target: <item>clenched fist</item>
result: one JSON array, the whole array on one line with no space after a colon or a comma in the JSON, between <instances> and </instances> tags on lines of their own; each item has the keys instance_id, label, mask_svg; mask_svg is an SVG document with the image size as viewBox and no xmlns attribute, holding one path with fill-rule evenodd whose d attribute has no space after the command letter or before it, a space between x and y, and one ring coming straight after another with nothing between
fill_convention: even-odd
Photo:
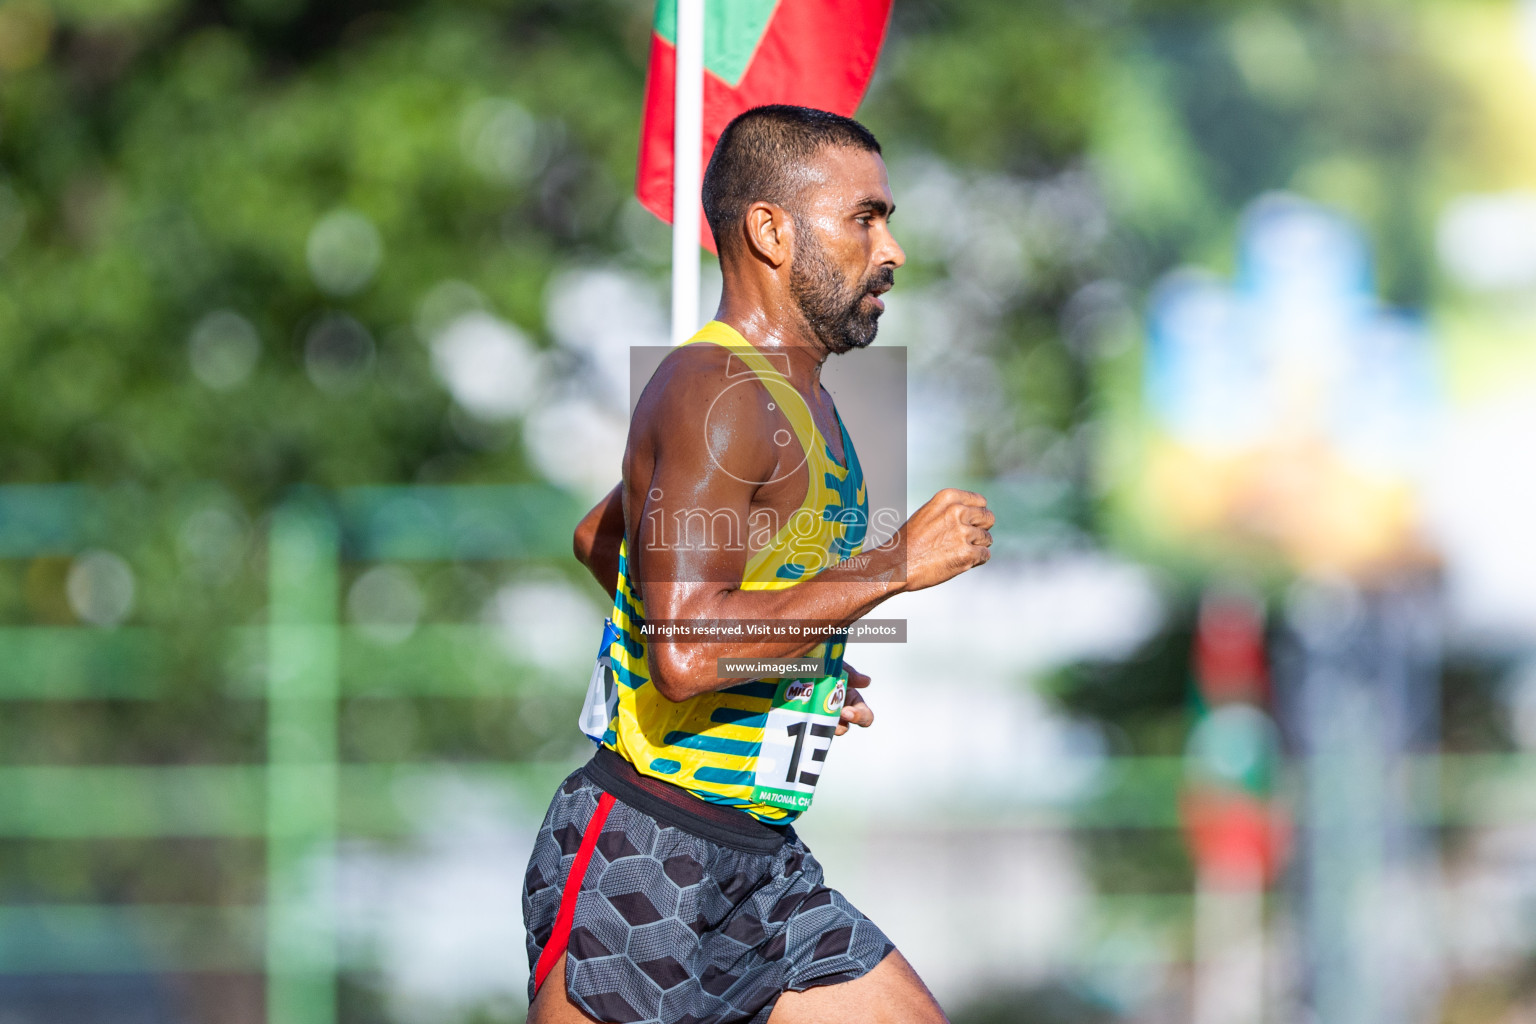
<instances>
[{"instance_id":1,"label":"clenched fist","mask_svg":"<svg viewBox=\"0 0 1536 1024\"><path fill-rule=\"evenodd\" d=\"M906 591L919 590L939 584L989 560L992 538L989 530L997 520L980 494L948 487L939 492L909 518L902 528L906 549Z\"/></svg>"}]
</instances>

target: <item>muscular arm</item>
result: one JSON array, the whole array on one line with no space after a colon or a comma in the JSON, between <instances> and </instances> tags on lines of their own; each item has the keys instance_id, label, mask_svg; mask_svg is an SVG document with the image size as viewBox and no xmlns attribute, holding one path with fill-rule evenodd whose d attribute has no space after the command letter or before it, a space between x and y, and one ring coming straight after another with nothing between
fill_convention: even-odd
<instances>
[{"instance_id":1,"label":"muscular arm","mask_svg":"<svg viewBox=\"0 0 1536 1024\"><path fill-rule=\"evenodd\" d=\"M576 528L573 538L574 555L590 572L610 598L614 595L617 584L620 542L624 535L622 484L617 485L586 514Z\"/></svg>"},{"instance_id":2,"label":"muscular arm","mask_svg":"<svg viewBox=\"0 0 1536 1024\"><path fill-rule=\"evenodd\" d=\"M729 524L745 538L759 481L773 480L778 473L778 452L770 439L782 421L768 409L761 387L730 386L723 373L723 354L692 353L663 367L637 407L624 469L630 504L627 524L648 619L805 620L847 626L896 593L932 585L987 560L993 519L979 496L957 491L942 492L902 526L899 543L832 566L804 584L777 590L745 590L740 587L749 554L744 543L731 544L701 528L685 543L677 534L678 514L701 513L698 523ZM668 700L683 700L733 683L715 678L717 658L772 658L801 656L820 640L749 639L718 643L654 642L649 649L653 683Z\"/></svg>"}]
</instances>

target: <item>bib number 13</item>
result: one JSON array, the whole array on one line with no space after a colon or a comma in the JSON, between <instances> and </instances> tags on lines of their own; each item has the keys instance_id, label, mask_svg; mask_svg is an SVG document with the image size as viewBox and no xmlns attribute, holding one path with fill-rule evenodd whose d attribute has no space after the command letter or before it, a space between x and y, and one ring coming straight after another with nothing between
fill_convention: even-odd
<instances>
[{"instance_id":1,"label":"bib number 13","mask_svg":"<svg viewBox=\"0 0 1536 1024\"><path fill-rule=\"evenodd\" d=\"M836 729L846 694L846 678L839 676L829 676L819 679L782 679L766 721L754 778L753 801L802 812L809 807Z\"/></svg>"}]
</instances>

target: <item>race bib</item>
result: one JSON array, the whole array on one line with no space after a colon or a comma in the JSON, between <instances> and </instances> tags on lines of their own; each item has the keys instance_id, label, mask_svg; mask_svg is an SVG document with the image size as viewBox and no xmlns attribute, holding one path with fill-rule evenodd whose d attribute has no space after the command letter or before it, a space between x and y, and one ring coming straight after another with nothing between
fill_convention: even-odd
<instances>
[{"instance_id":1,"label":"race bib","mask_svg":"<svg viewBox=\"0 0 1536 1024\"><path fill-rule=\"evenodd\" d=\"M617 713L618 691L611 664L610 651L612 644L619 641L621 635L611 620L606 619L600 646L579 717L579 727L585 735L599 745Z\"/></svg>"},{"instance_id":2,"label":"race bib","mask_svg":"<svg viewBox=\"0 0 1536 1024\"><path fill-rule=\"evenodd\" d=\"M771 709L768 714L756 766L752 798L754 802L800 812L809 808L837 727L847 691L846 674L808 679L780 679Z\"/></svg>"}]
</instances>

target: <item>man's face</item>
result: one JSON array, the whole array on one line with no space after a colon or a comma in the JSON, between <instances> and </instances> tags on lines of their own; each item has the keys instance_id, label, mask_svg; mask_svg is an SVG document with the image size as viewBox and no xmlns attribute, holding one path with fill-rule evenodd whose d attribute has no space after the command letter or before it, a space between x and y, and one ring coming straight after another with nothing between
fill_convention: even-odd
<instances>
[{"instance_id":1,"label":"man's face","mask_svg":"<svg viewBox=\"0 0 1536 1024\"><path fill-rule=\"evenodd\" d=\"M879 296L894 285L894 270L905 262L904 253L889 232L888 220L895 208L884 163L878 154L849 147L825 147L808 168L808 178L794 210L795 240L790 266L790 293L810 328L831 353L842 353L867 346L874 340L884 304Z\"/></svg>"}]
</instances>

